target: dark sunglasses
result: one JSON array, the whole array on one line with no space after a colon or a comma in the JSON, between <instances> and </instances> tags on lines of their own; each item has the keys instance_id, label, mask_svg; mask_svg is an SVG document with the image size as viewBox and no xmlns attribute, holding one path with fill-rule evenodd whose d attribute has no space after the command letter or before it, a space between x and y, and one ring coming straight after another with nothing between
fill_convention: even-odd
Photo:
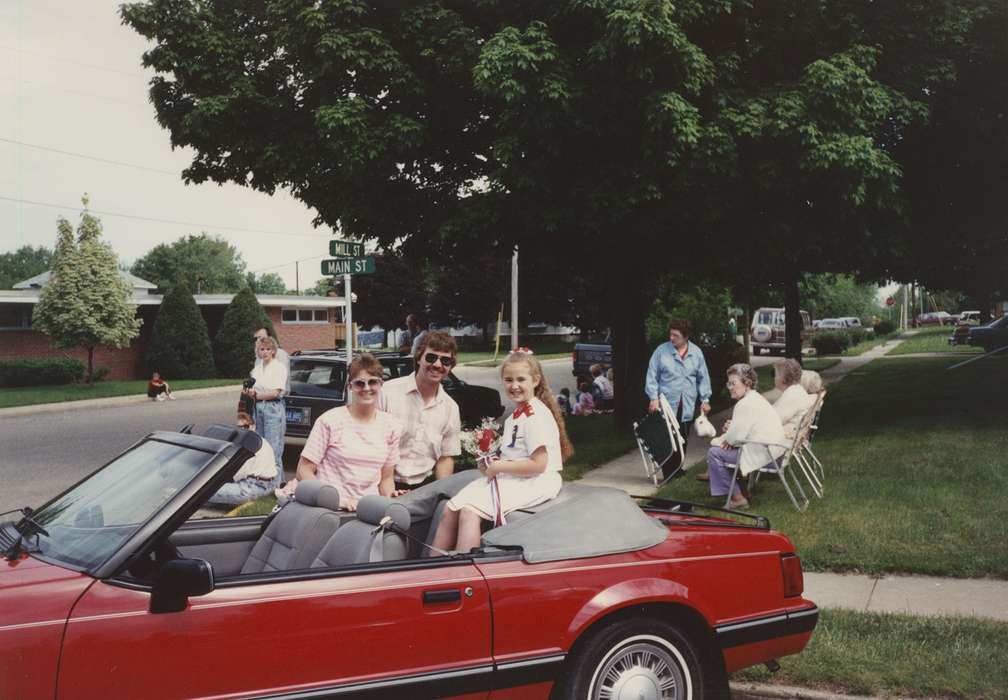
<instances>
[{"instance_id":1,"label":"dark sunglasses","mask_svg":"<svg viewBox=\"0 0 1008 700\"><path fill-rule=\"evenodd\" d=\"M440 360L440 363L444 368L449 369L454 366L456 361L452 356L440 355L432 352L428 352L422 357L427 363L432 365L437 364Z\"/></svg>"},{"instance_id":2,"label":"dark sunglasses","mask_svg":"<svg viewBox=\"0 0 1008 700\"><path fill-rule=\"evenodd\" d=\"M380 387L384 381L379 378L370 378L366 380L362 379L356 379L349 382L349 384L352 389L360 391L367 387L374 389Z\"/></svg>"}]
</instances>

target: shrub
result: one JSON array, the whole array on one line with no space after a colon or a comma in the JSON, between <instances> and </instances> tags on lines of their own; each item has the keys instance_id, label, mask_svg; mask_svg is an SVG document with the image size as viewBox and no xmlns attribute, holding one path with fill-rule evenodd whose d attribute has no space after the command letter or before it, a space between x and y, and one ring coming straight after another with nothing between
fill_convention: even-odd
<instances>
[{"instance_id":1,"label":"shrub","mask_svg":"<svg viewBox=\"0 0 1008 700\"><path fill-rule=\"evenodd\" d=\"M818 332L813 336L812 343L817 355L837 355L842 353L846 349L851 346L851 336L846 332Z\"/></svg>"},{"instance_id":2,"label":"shrub","mask_svg":"<svg viewBox=\"0 0 1008 700\"><path fill-rule=\"evenodd\" d=\"M104 380L110 372L110 368L106 366L99 366L94 369L94 372L92 378L92 382L96 382Z\"/></svg>"},{"instance_id":3,"label":"shrub","mask_svg":"<svg viewBox=\"0 0 1008 700\"><path fill-rule=\"evenodd\" d=\"M232 300L224 314L221 325L214 339L213 348L214 359L219 375L223 377L244 377L249 375L255 361L253 335L255 330L264 327L275 337L272 323L260 305L255 295L249 288L245 286Z\"/></svg>"},{"instance_id":4,"label":"shrub","mask_svg":"<svg viewBox=\"0 0 1008 700\"><path fill-rule=\"evenodd\" d=\"M154 323L146 359L148 373L157 371L168 380L190 378L207 378L215 375L213 352L206 324L191 293L181 285L174 287L165 295ZM245 343L245 350L250 354L251 341Z\"/></svg>"},{"instance_id":5,"label":"shrub","mask_svg":"<svg viewBox=\"0 0 1008 700\"><path fill-rule=\"evenodd\" d=\"M866 339L867 335L866 329L858 327L849 328L847 332L851 346L856 345Z\"/></svg>"},{"instance_id":6,"label":"shrub","mask_svg":"<svg viewBox=\"0 0 1008 700\"><path fill-rule=\"evenodd\" d=\"M85 365L80 361L74 358L64 357L63 358L21 359L0 361L0 387L18 387L67 384L82 381L85 371Z\"/></svg>"},{"instance_id":7,"label":"shrub","mask_svg":"<svg viewBox=\"0 0 1008 700\"><path fill-rule=\"evenodd\" d=\"M873 326L877 336L888 335L894 333L896 329L895 325L892 321L886 320L881 320Z\"/></svg>"}]
</instances>

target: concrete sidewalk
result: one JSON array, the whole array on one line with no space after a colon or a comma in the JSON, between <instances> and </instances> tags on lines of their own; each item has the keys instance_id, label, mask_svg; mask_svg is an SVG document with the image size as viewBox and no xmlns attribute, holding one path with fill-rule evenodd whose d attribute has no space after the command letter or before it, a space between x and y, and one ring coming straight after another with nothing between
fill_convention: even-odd
<instances>
[{"instance_id":1,"label":"concrete sidewalk","mask_svg":"<svg viewBox=\"0 0 1008 700\"><path fill-rule=\"evenodd\" d=\"M821 607L921 615L973 616L1008 622L1008 581L989 579L959 579L911 576L888 576L878 577L863 575L805 572L805 595ZM585 483L622 489L633 495L651 495L657 490L645 476L640 452L634 450L587 473L581 480ZM894 339L859 356L841 358L841 363L819 373L827 384L834 383L887 352L900 341ZM684 464L688 469L704 462L710 439L690 435ZM730 416L730 409L709 417L718 428ZM772 402L780 392L772 390L763 394ZM684 478L693 478L688 472Z\"/></svg>"}]
</instances>

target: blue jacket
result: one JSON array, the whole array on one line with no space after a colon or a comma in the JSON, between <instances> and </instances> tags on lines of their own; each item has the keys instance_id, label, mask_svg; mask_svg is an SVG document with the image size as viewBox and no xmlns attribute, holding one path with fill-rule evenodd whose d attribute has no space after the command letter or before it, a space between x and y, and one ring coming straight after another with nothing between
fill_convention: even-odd
<instances>
[{"instance_id":1,"label":"blue jacket","mask_svg":"<svg viewBox=\"0 0 1008 700\"><path fill-rule=\"evenodd\" d=\"M709 402L711 395L711 386L709 374L702 351L693 342L688 342L688 349L685 358L681 357L670 340L657 347L650 359L646 377L645 390L649 400L656 400L661 392L666 398L675 412L681 399L682 403L682 413L681 420L685 422L693 419L698 396L702 402Z\"/></svg>"}]
</instances>

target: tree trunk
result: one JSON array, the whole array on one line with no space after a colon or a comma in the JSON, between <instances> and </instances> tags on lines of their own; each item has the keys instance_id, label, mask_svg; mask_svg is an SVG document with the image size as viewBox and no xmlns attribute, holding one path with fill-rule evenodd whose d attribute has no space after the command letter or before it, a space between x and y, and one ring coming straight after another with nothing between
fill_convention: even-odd
<instances>
[{"instance_id":1,"label":"tree trunk","mask_svg":"<svg viewBox=\"0 0 1008 700\"><path fill-rule=\"evenodd\" d=\"M646 410L646 397L644 391L644 381L649 354L645 344L645 320L647 305L639 272L639 265L635 265L632 259L625 258L621 263L621 274L612 274L613 285L609 296L613 351L615 420L617 428L629 432L633 424Z\"/></svg>"},{"instance_id":2,"label":"tree trunk","mask_svg":"<svg viewBox=\"0 0 1008 700\"><path fill-rule=\"evenodd\" d=\"M89 386L93 384L94 370L93 366L94 346L87 346L88 356L88 361L86 377L86 382Z\"/></svg>"},{"instance_id":3,"label":"tree trunk","mask_svg":"<svg viewBox=\"0 0 1008 700\"><path fill-rule=\"evenodd\" d=\"M788 278L785 283L785 355L802 363L802 334L803 324L800 312L800 298L798 272L793 272Z\"/></svg>"}]
</instances>

